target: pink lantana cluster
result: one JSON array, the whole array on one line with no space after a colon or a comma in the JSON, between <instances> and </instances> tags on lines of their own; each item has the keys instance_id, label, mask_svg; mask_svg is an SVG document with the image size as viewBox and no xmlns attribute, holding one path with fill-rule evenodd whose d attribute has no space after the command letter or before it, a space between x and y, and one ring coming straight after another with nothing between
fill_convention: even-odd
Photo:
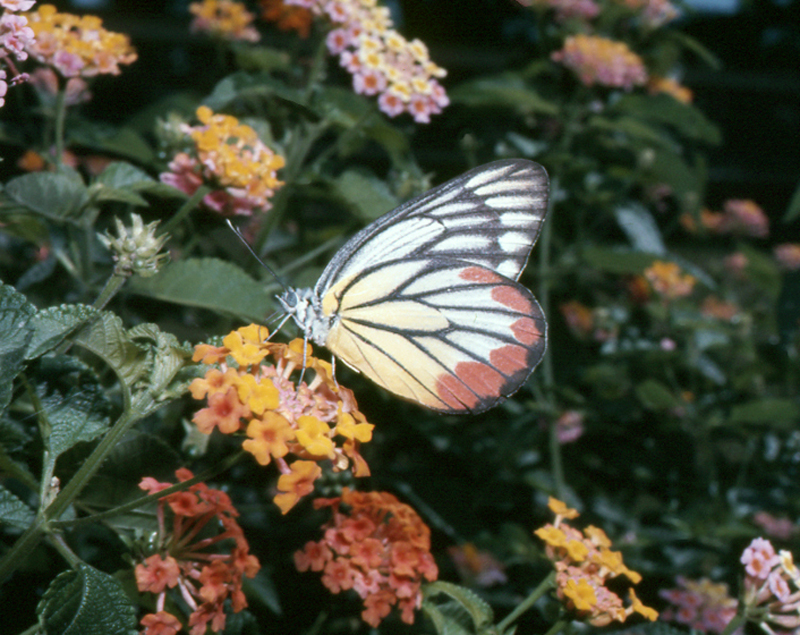
<instances>
[{"instance_id":1,"label":"pink lantana cluster","mask_svg":"<svg viewBox=\"0 0 800 635\"><path fill-rule=\"evenodd\" d=\"M776 553L770 541L762 538L755 538L744 551L741 557L741 562L745 567L744 591L742 595L742 602L745 606L744 613L749 620L785 632L795 632L800 626L800 572L794 563L792 554L786 550Z\"/></svg>"},{"instance_id":2,"label":"pink lantana cluster","mask_svg":"<svg viewBox=\"0 0 800 635\"><path fill-rule=\"evenodd\" d=\"M600 12L600 5L594 0L518 0L521 4L539 9L552 9L555 13L554 18L556 22L563 22L570 19L575 18L586 20L590 20L596 17Z\"/></svg>"},{"instance_id":3,"label":"pink lantana cluster","mask_svg":"<svg viewBox=\"0 0 800 635\"><path fill-rule=\"evenodd\" d=\"M444 89L435 78L443 78L447 72L430 60L427 47L419 40L408 41L394 29L388 9L377 5L375 0L285 0L286 4L303 7L329 20L336 27L328 34L327 43L329 53L340 56L340 64L353 75L353 88L358 94L377 95L380 109L392 118L407 111L419 123L429 123L431 114L437 114L450 103Z\"/></svg>"},{"instance_id":4,"label":"pink lantana cluster","mask_svg":"<svg viewBox=\"0 0 800 635\"><path fill-rule=\"evenodd\" d=\"M0 65L8 68L11 72L10 84L13 85L28 80L27 74L19 73L14 64L13 59L20 61L26 60L28 56L25 48L34 42L34 32L28 25L27 18L16 13L20 11L27 11L35 4L35 0L0 0L0 6L3 10L0 16ZM5 68L0 68L0 108L4 105L9 85L7 72Z\"/></svg>"},{"instance_id":5,"label":"pink lantana cluster","mask_svg":"<svg viewBox=\"0 0 800 635\"><path fill-rule=\"evenodd\" d=\"M552 53L551 58L573 71L586 86L597 85L628 90L645 84L649 78L643 60L623 42L596 36L578 34L567 38L562 49Z\"/></svg>"}]
</instances>

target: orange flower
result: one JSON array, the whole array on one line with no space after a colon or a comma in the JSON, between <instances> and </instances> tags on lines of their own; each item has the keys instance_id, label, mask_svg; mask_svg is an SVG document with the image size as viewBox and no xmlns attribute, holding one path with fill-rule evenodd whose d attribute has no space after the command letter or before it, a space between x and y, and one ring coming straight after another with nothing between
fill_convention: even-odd
<instances>
[{"instance_id":1,"label":"orange flower","mask_svg":"<svg viewBox=\"0 0 800 635\"><path fill-rule=\"evenodd\" d=\"M189 4L189 11L195 16L190 27L191 31L200 31L205 32L224 40L236 40L256 42L261 38L258 32L251 24L255 16L247 11L243 3L230 0L205 0Z\"/></svg>"},{"instance_id":2,"label":"orange flower","mask_svg":"<svg viewBox=\"0 0 800 635\"><path fill-rule=\"evenodd\" d=\"M308 542L304 549L295 553L295 564L299 571L323 571L322 582L333 593L354 589L364 602L363 620L375 628L396 604L402 610L401 619L408 624L414 623L414 610L420 606L422 598L420 587L423 579L434 581L438 576L438 569L430 553L430 531L412 508L400 502L390 494L382 492L359 493L344 487L341 497L330 499L316 499L315 507L332 507L333 517L324 527L324 537L320 542Z\"/></svg>"},{"instance_id":3,"label":"orange flower","mask_svg":"<svg viewBox=\"0 0 800 635\"><path fill-rule=\"evenodd\" d=\"M230 599L233 612L239 612L248 605L242 591L242 577L254 578L260 567L257 558L249 553L249 546L240 527L235 519L238 513L225 493L198 482L186 491L174 493L159 499L157 510L159 533L155 542L159 550L134 567L138 591L157 594L157 613L147 615L140 621L144 628L143 635L164 635L178 632L181 625L175 616L163 611L167 590L177 588L183 601L191 610L189 621L191 635L203 635L209 625L217 633L225 627L224 603ZM140 482L140 488L152 494L160 492L171 485L148 477ZM227 553L222 552L206 553L202 551L233 540L233 548ZM214 518L224 531L206 537L205 528ZM193 477L189 470L181 468L175 472L181 482ZM174 517L170 523L166 520L167 506Z\"/></svg>"},{"instance_id":4,"label":"orange flower","mask_svg":"<svg viewBox=\"0 0 800 635\"><path fill-rule=\"evenodd\" d=\"M566 38L563 48L551 55L553 60L561 63L576 74L582 83L588 86L596 85L621 88L629 91L635 86L644 85L647 80L647 71L641 58L637 55L623 42L596 36L579 34Z\"/></svg>"},{"instance_id":5,"label":"orange flower","mask_svg":"<svg viewBox=\"0 0 800 635\"><path fill-rule=\"evenodd\" d=\"M655 261L651 266L644 271L644 276L650 283L654 291L658 293L664 300L668 300L687 296L691 294L696 282L695 278L689 274L681 275L681 268L676 264L671 262L659 261Z\"/></svg>"},{"instance_id":6,"label":"orange flower","mask_svg":"<svg viewBox=\"0 0 800 635\"><path fill-rule=\"evenodd\" d=\"M210 433L216 428L227 434L244 432L248 438L242 442L242 448L253 455L260 465L268 465L274 460L281 473L274 501L285 514L302 498L313 491L313 482L323 473L318 463L329 460L334 472L350 469L355 476L369 476L369 469L359 450L361 444L371 440L373 427L360 412L352 392L332 380L330 364L314 357L310 346L303 350L303 340L297 339L288 345L264 341L268 333L263 327L251 325L232 332L224 338L222 348L201 344L196 347L193 359L211 365L204 378L195 378L189 388L195 400L208 397L208 407L198 411L193 420L202 432ZM294 384L290 375L305 363L307 367L304 377L314 377L310 383ZM271 364L264 362L269 356L275 361Z\"/></svg>"},{"instance_id":7,"label":"orange flower","mask_svg":"<svg viewBox=\"0 0 800 635\"><path fill-rule=\"evenodd\" d=\"M284 31L295 30L301 38L305 39L309 36L311 24L313 17L310 10L306 8L297 6L289 6L282 0L261 0L262 12L263 19L270 22L275 22L278 28Z\"/></svg>"}]
</instances>

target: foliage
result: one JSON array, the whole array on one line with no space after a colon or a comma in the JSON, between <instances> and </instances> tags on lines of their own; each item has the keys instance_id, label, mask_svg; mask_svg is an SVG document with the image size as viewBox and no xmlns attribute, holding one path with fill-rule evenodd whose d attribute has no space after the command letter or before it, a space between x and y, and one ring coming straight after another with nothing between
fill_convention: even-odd
<instances>
[{"instance_id":1,"label":"foliage","mask_svg":"<svg viewBox=\"0 0 800 635\"><path fill-rule=\"evenodd\" d=\"M704 593L726 610L724 621L684 624L729 635L745 619L758 623L757 574L749 567L737 618L727 591L743 580L741 549L763 532L787 551L752 542L782 585L797 584L788 552L798 547L797 426L800 421L800 247L774 239L800 215L800 193L793 197L777 230L753 201L731 199L719 212L705 208L706 151L721 142L719 132L673 77L687 57L711 64L714 56L673 26L674 7L663 0L520 1L520 18L534 34L529 62L513 70L448 84L420 41L407 41L394 31L388 12L364 0L325 2L263 0L256 16L241 3L195 3L193 33L218 51L214 88L205 95L176 94L117 126L88 117L89 82L108 71L119 86L137 59L128 39L100 28L99 20L33 7L36 34L7 27L0 39L4 53L0 92L17 91L0 110L6 177L0 192L0 575L9 633L37 626L48 633L190 633L369 632L496 633L558 631L575 619L596 630L610 561L639 585L631 600L602 615L618 621ZM548 353L526 386L501 406L474 417L439 416L390 397L345 367L333 372L322 351L262 341L266 324L284 280L310 287L342 242L361 226L443 179L425 172L416 157L420 126L433 119L464 131L456 162L466 168L498 158L524 157L546 166L551 186L549 217L522 281L535 292L549 323ZM255 256L277 272L280 283L248 253L224 221L232 219ZM584 533L559 523L578 512L591 524ZM2 1L4 19L30 7ZM775 590L784 620L797 609ZM677 632L662 621L631 629ZM57 27L62 56L45 47Z\"/></svg>"}]
</instances>

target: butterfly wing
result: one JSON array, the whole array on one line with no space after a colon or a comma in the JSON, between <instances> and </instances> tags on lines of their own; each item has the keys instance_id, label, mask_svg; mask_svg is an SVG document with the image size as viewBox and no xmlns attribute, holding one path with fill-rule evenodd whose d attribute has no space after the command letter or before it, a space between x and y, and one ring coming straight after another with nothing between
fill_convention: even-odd
<instances>
[{"instance_id":1,"label":"butterfly wing","mask_svg":"<svg viewBox=\"0 0 800 635\"><path fill-rule=\"evenodd\" d=\"M338 357L388 390L404 398L444 413L477 413L492 407L514 392L523 384L540 360L545 350L546 323L540 307L530 292L520 284L485 267L463 261L428 257L411 257L379 264L337 282L323 299L322 310L335 317L325 345Z\"/></svg>"},{"instance_id":2,"label":"butterfly wing","mask_svg":"<svg viewBox=\"0 0 800 635\"><path fill-rule=\"evenodd\" d=\"M495 271L512 280L519 278L538 235L547 209L548 177L542 166L530 161L516 159L496 161L476 168L427 192L379 218L352 237L337 253L323 272L315 287L316 295L321 298L336 282L389 261L420 257L465 261Z\"/></svg>"}]
</instances>

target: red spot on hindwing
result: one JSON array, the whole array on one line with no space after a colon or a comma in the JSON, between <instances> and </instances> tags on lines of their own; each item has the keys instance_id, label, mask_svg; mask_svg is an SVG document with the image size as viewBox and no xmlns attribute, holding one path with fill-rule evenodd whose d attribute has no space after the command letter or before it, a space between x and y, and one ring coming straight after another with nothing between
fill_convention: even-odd
<instances>
[{"instance_id":1,"label":"red spot on hindwing","mask_svg":"<svg viewBox=\"0 0 800 635\"><path fill-rule=\"evenodd\" d=\"M509 308L520 313L529 314L533 311L531 300L519 288L507 285L503 285L492 288L491 295L492 299Z\"/></svg>"},{"instance_id":2,"label":"red spot on hindwing","mask_svg":"<svg viewBox=\"0 0 800 635\"><path fill-rule=\"evenodd\" d=\"M522 344L529 346L533 344L541 338L542 334L537 327L533 319L526 317L519 319L509 326L516 340Z\"/></svg>"},{"instance_id":3,"label":"red spot on hindwing","mask_svg":"<svg viewBox=\"0 0 800 635\"><path fill-rule=\"evenodd\" d=\"M511 376L520 371L528 369L529 365L528 354L528 349L521 346L513 345L506 345L490 351L490 361L498 370L507 375Z\"/></svg>"},{"instance_id":4,"label":"red spot on hindwing","mask_svg":"<svg viewBox=\"0 0 800 635\"><path fill-rule=\"evenodd\" d=\"M459 276L462 279L467 281L474 282L493 284L501 281L502 278L497 274L491 270L480 267L467 267L460 271Z\"/></svg>"},{"instance_id":5,"label":"red spot on hindwing","mask_svg":"<svg viewBox=\"0 0 800 635\"><path fill-rule=\"evenodd\" d=\"M444 375L439 378L436 389L438 395L447 405L456 410L473 409L485 400L494 401L502 396L502 389L506 381L505 377L491 366L481 362L472 361L470 362L459 362L456 366L453 373Z\"/></svg>"}]
</instances>

